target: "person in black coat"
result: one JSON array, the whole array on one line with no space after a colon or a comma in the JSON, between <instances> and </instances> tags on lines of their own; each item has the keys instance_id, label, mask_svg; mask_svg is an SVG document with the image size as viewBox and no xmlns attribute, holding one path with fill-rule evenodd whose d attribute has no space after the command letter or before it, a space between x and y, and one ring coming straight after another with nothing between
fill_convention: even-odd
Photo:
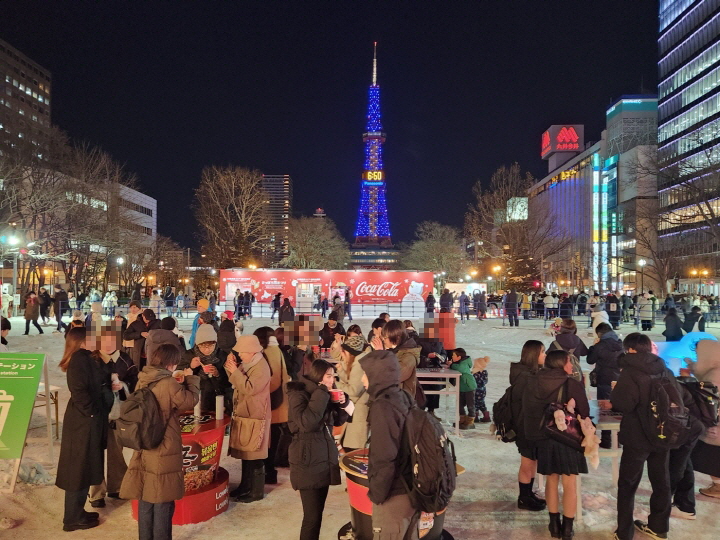
<instances>
[{"instance_id":1,"label":"person in black coat","mask_svg":"<svg viewBox=\"0 0 720 540\"><path fill-rule=\"evenodd\" d=\"M454 299L452 293L450 293L449 289L444 289L442 294L440 298L440 306L441 312L452 312L453 302L454 304Z\"/></svg>"},{"instance_id":2,"label":"person in black coat","mask_svg":"<svg viewBox=\"0 0 720 540\"><path fill-rule=\"evenodd\" d=\"M99 339L94 344L93 356L100 362L102 367L110 373L111 377L122 385L122 389L116 392L117 398L120 402L125 401L130 394L134 392L138 379L138 371L129 355L121 351L121 335L119 331L119 325L107 323L101 327ZM105 507L105 496L118 499L121 483L128 468L123 453L123 448L116 439L114 429L108 429L106 446L107 452L107 472L104 482L98 485L91 485L89 492L89 500L92 507L97 508ZM119 413L119 404L114 405L109 420L116 420Z\"/></svg>"},{"instance_id":3,"label":"person in black coat","mask_svg":"<svg viewBox=\"0 0 720 540\"><path fill-rule=\"evenodd\" d=\"M150 330L161 329L160 321L157 319L154 311L150 309L145 309L139 317L132 323L128 326L123 335L123 339L128 340L133 340L134 344L132 348L132 360L140 372L146 364L146 351L145 342Z\"/></svg>"},{"instance_id":4,"label":"person in black coat","mask_svg":"<svg viewBox=\"0 0 720 540\"><path fill-rule=\"evenodd\" d=\"M200 403L202 412L214 412L216 408L216 396L224 396L225 411L232 412L232 400L233 390L223 363L227 360L227 354L221 354L218 345L218 336L211 324L203 324L197 329L195 347L184 352L181 360L176 369L183 370L188 368L192 369L194 375L200 377Z\"/></svg>"},{"instance_id":5,"label":"person in black coat","mask_svg":"<svg viewBox=\"0 0 720 540\"><path fill-rule=\"evenodd\" d=\"M344 327L338 321L338 313L334 311L328 315L328 320L324 325L320 332L321 344L321 348L330 348L335 338L336 333L344 335L346 334Z\"/></svg>"},{"instance_id":6,"label":"person in black coat","mask_svg":"<svg viewBox=\"0 0 720 540\"><path fill-rule=\"evenodd\" d=\"M535 444L539 474L547 475L547 483L545 493L550 520L549 529L554 538L572 539L574 520L577 510L577 485L575 475L588 472L587 464L583 453L571 447L546 436L542 429L546 406L557 401L566 404L573 400L575 413L583 418L589 417L589 405L583 384L571 376L574 369L568 353L562 350L556 350L547 353L544 368L528 379L522 402L525 436ZM563 520L560 521L559 489L560 478L562 478L563 494L562 498Z\"/></svg>"},{"instance_id":7,"label":"person in black coat","mask_svg":"<svg viewBox=\"0 0 720 540\"><path fill-rule=\"evenodd\" d=\"M434 313L436 301L435 298L432 293L429 293L426 299L425 304L426 312L429 313Z\"/></svg>"},{"instance_id":8,"label":"person in black coat","mask_svg":"<svg viewBox=\"0 0 720 540\"><path fill-rule=\"evenodd\" d=\"M686 333L690 333L695 331L695 324L697 324L697 331L704 332L705 330L705 320L703 315L699 306L692 306L690 313L686 315L682 328Z\"/></svg>"},{"instance_id":9,"label":"person in black coat","mask_svg":"<svg viewBox=\"0 0 720 540\"><path fill-rule=\"evenodd\" d=\"M280 307L278 314L278 321L280 325L286 322L291 322L294 320L295 314L294 310L290 302L289 298L285 298L282 305Z\"/></svg>"},{"instance_id":10,"label":"person in black coat","mask_svg":"<svg viewBox=\"0 0 720 540\"><path fill-rule=\"evenodd\" d=\"M282 293L279 292L275 294L275 295L271 301L272 314L271 315L271 321L274 321L275 313L279 311L281 306L281 299ZM279 322L281 323L282 322L279 318Z\"/></svg>"},{"instance_id":11,"label":"person in black coat","mask_svg":"<svg viewBox=\"0 0 720 540\"><path fill-rule=\"evenodd\" d=\"M619 300L615 294L611 292L607 295L605 303L605 309L608 313L609 322L615 330L619 329L620 320L622 316L622 308Z\"/></svg>"},{"instance_id":12,"label":"person in black coat","mask_svg":"<svg viewBox=\"0 0 720 540\"><path fill-rule=\"evenodd\" d=\"M582 381L583 377L582 369L579 363L580 357L588 355L588 350L585 344L577 335L577 326L574 320L570 319L562 319L560 332L547 349L547 353L559 349L564 350L574 355L578 360L578 364L574 366L575 368L573 375L576 379Z\"/></svg>"},{"instance_id":13,"label":"person in black coat","mask_svg":"<svg viewBox=\"0 0 720 540\"><path fill-rule=\"evenodd\" d=\"M509 381L512 388L510 395L510 403L516 436L516 445L521 457L521 461L518 476L519 489L518 504L519 509L534 511L540 511L546 509L546 501L537 497L533 490L537 467L534 443L526 438L523 420L522 399L527 387L529 377L535 375L544 364L545 356L545 348L542 342L535 340L527 340L523 346L520 361L510 364L510 372Z\"/></svg>"},{"instance_id":14,"label":"person in black coat","mask_svg":"<svg viewBox=\"0 0 720 540\"><path fill-rule=\"evenodd\" d=\"M368 496L372 503L372 526L379 538L406 538L406 534L417 527L419 513L412 505L403 482L399 456L402 451L402 443L404 424L413 400L400 386L400 366L398 358L392 351L378 350L369 353L358 361L365 373L363 381L368 390L370 407L368 417L371 439L368 457Z\"/></svg>"},{"instance_id":15,"label":"person in black coat","mask_svg":"<svg viewBox=\"0 0 720 540\"><path fill-rule=\"evenodd\" d=\"M293 489L299 490L303 508L303 518L299 540L315 540L319 538L325 502L330 485L339 485L341 481L338 451L332 433L333 426L341 426L347 421L348 415L344 409L350 401L344 391L336 403L332 400L330 390L334 389L335 373L333 365L323 360L315 360L308 373L296 382L288 382L287 387L289 408L288 413L288 427L293 437L289 449L290 479Z\"/></svg>"},{"instance_id":16,"label":"person in black coat","mask_svg":"<svg viewBox=\"0 0 720 540\"><path fill-rule=\"evenodd\" d=\"M119 384L113 387L110 374L92 354L89 350L83 348L86 336L86 328L78 327L70 330L66 338L64 356L60 363L61 369L67 372L67 380L70 396L63 420L63 430L56 485L65 491L65 505L63 521L63 531L93 528L99 524L98 513L84 511L84 507L90 486L102 483L104 475L104 451L107 439L108 417L113 401L113 390L120 390Z\"/></svg>"},{"instance_id":17,"label":"person in black coat","mask_svg":"<svg viewBox=\"0 0 720 540\"><path fill-rule=\"evenodd\" d=\"M589 348L587 359L588 364L597 365L594 369L597 379L597 399L606 400L610 398L613 381L617 381L620 374L620 369L618 363L619 357L625 352L621 341L610 325L606 323L601 323L595 328L598 338L593 346ZM605 429L602 433L600 446L607 449L611 448L611 432Z\"/></svg>"},{"instance_id":18,"label":"person in black coat","mask_svg":"<svg viewBox=\"0 0 720 540\"><path fill-rule=\"evenodd\" d=\"M447 362L448 354L439 338L438 322L430 322L426 323L422 331L422 337L416 337L415 340L420 346L420 358L418 368L442 368ZM425 409L437 419L441 420L435 413L440 404L440 395L426 394ZM426 385L424 389L432 391L442 390L443 385Z\"/></svg>"},{"instance_id":19,"label":"person in black coat","mask_svg":"<svg viewBox=\"0 0 720 540\"><path fill-rule=\"evenodd\" d=\"M676 307L669 307L666 316L664 317L665 329L662 333L666 338L666 341L680 341L683 336L683 322L678 315Z\"/></svg>"},{"instance_id":20,"label":"person in black coat","mask_svg":"<svg viewBox=\"0 0 720 540\"><path fill-rule=\"evenodd\" d=\"M652 353L652 342L648 336L635 331L624 338L623 345L627 353L620 358L621 373L611 395L612 408L623 413L618 440L623 446L619 473L617 503L617 537L625 540L633 537L634 528L642 530L648 529L655 534L668 534L671 508L670 483L668 465L669 451L656 448L648 437L643 427L645 417L649 414L651 379L665 375L682 396L679 384L662 359ZM650 512L647 523L633 520L635 494L641 480L646 461L648 476L652 486L652 495L650 499Z\"/></svg>"}]
</instances>

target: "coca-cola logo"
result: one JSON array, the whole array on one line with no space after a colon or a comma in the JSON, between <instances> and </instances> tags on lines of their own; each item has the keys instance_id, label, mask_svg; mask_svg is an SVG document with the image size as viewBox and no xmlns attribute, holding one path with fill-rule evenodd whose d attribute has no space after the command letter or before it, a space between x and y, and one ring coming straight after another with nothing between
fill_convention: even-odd
<instances>
[{"instance_id":1,"label":"coca-cola logo","mask_svg":"<svg viewBox=\"0 0 720 540\"><path fill-rule=\"evenodd\" d=\"M364 281L358 284L354 293L358 296L394 297L399 297L399 288L400 282L385 282L378 284L373 284L369 285Z\"/></svg>"}]
</instances>

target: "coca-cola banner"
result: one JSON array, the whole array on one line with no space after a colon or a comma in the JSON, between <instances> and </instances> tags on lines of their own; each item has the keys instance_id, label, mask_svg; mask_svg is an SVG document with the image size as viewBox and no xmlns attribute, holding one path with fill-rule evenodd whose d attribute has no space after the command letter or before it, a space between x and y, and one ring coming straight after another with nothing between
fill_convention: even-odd
<instances>
[{"instance_id":1,"label":"coca-cola banner","mask_svg":"<svg viewBox=\"0 0 720 540\"><path fill-rule=\"evenodd\" d=\"M332 297L335 293L350 290L352 304L378 304L383 303L409 305L424 302L433 285L433 274L429 272L360 270L356 271L295 270L273 269L261 270L227 269L220 271L220 301L232 301L236 290L251 292L259 302L268 302L278 291L295 305L297 300L307 296L315 298L319 295Z\"/></svg>"}]
</instances>

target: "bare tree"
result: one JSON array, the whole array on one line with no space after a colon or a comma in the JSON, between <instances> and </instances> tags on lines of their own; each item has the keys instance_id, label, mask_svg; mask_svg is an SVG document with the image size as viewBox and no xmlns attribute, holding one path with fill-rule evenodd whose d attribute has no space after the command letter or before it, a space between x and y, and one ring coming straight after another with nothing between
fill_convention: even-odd
<instances>
[{"instance_id":1,"label":"bare tree","mask_svg":"<svg viewBox=\"0 0 720 540\"><path fill-rule=\"evenodd\" d=\"M333 221L327 218L321 219L310 217L302 217L298 219L290 219L289 224L288 248L289 254L280 262L281 266L292 268L311 269L343 269L349 264L351 259L348 244L341 236Z\"/></svg>"},{"instance_id":2,"label":"bare tree","mask_svg":"<svg viewBox=\"0 0 720 540\"><path fill-rule=\"evenodd\" d=\"M570 234L562 228L549 210L536 208L529 212L527 190L535 181L529 173L523 174L518 163L508 166L502 166L493 173L488 188L484 188L479 180L472 190L476 200L469 207L465 217L465 236L476 241L479 252L485 257L503 261L505 265L505 272L508 282L518 284L540 277L540 266L543 259L558 254L567 249L571 242Z\"/></svg>"},{"instance_id":3,"label":"bare tree","mask_svg":"<svg viewBox=\"0 0 720 540\"><path fill-rule=\"evenodd\" d=\"M266 204L267 198L262 188L262 175L259 171L236 167L209 167L203 170L200 185L196 191L195 214L201 229L201 235L205 251L211 263L220 268L238 266L247 266L252 263L261 247L269 220L266 213Z\"/></svg>"}]
</instances>

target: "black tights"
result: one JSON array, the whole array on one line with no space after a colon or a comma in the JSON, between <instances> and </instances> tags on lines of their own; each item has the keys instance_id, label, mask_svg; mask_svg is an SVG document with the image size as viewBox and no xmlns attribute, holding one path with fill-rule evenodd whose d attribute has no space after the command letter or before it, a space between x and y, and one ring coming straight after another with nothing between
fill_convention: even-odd
<instances>
[{"instance_id":1,"label":"black tights","mask_svg":"<svg viewBox=\"0 0 720 540\"><path fill-rule=\"evenodd\" d=\"M318 540L319 538L322 521L322 515L324 510L325 502L328 494L329 486L315 489L300 489L300 493L303 509L303 517L300 536L300 540Z\"/></svg>"}]
</instances>

